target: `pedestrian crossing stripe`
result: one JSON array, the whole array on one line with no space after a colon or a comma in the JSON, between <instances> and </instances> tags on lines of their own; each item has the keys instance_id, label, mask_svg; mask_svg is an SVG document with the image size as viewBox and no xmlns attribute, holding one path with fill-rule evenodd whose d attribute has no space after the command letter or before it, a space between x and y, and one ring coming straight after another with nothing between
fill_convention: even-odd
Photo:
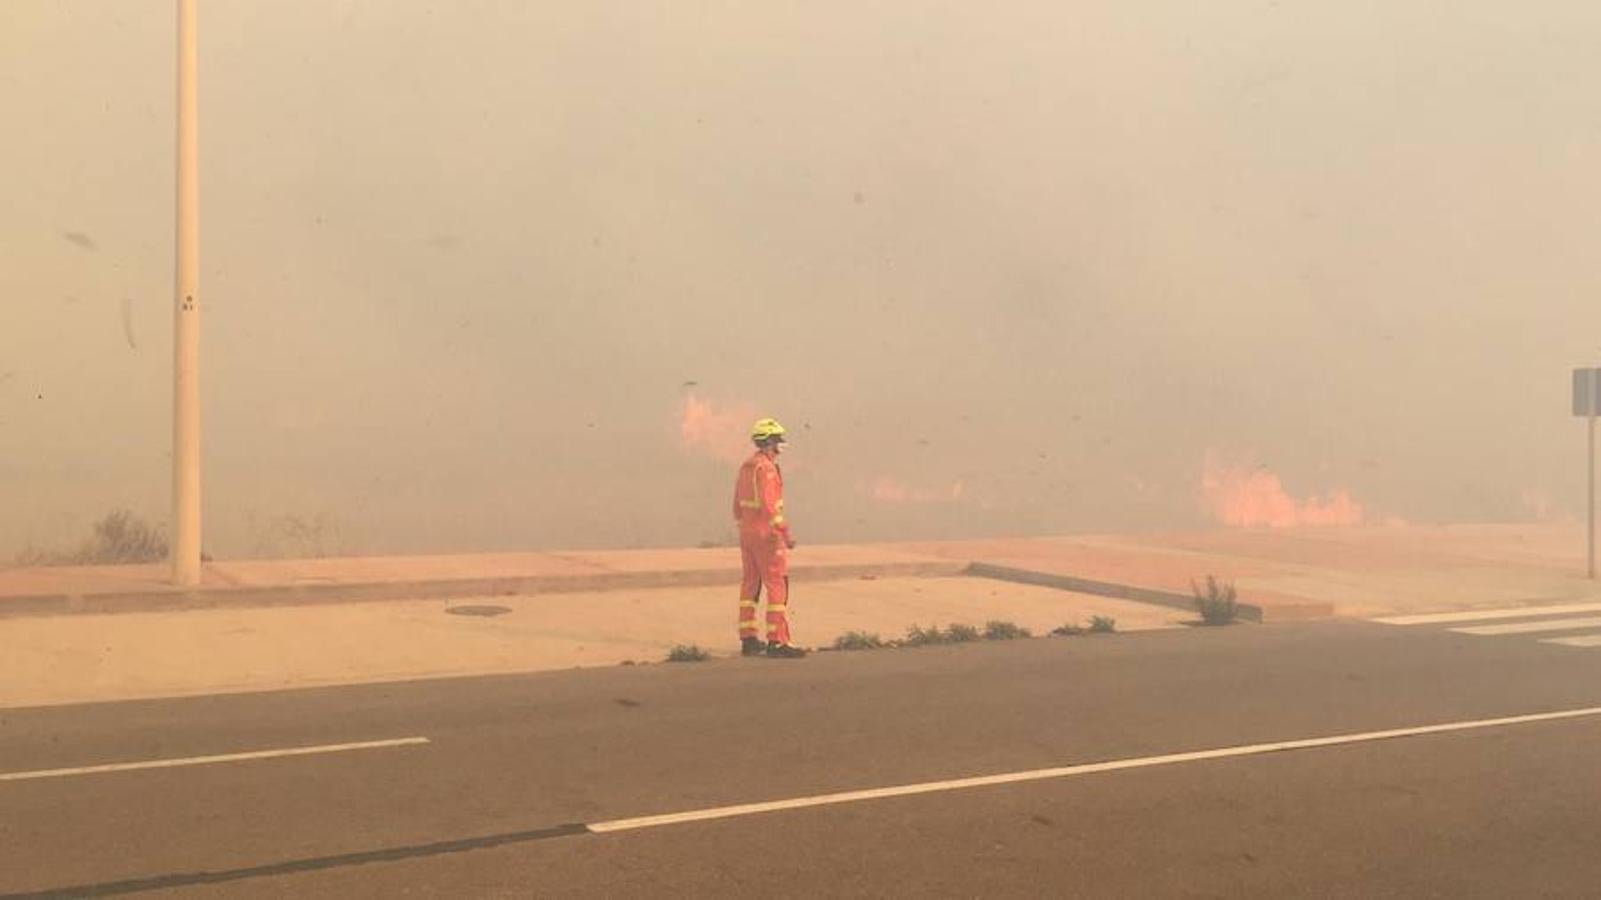
<instances>
[{"instance_id":1,"label":"pedestrian crossing stripe","mask_svg":"<svg viewBox=\"0 0 1601 900\"><path fill-rule=\"evenodd\" d=\"M1472 610L1375 618L1368 620L1376 623L1405 626L1416 625L1447 625L1476 622L1497 622L1497 624L1466 625L1447 629L1453 633L1477 636L1528 635L1551 632L1601 628L1601 616L1560 618L1548 617L1581 612L1601 612L1601 603L1575 603L1554 605ZM1601 647L1601 632L1537 639L1542 643L1582 648ZM1522 619L1527 621L1497 621Z\"/></svg>"},{"instance_id":2,"label":"pedestrian crossing stripe","mask_svg":"<svg viewBox=\"0 0 1601 900\"><path fill-rule=\"evenodd\" d=\"M1406 626L1411 625L1442 624L1503 619L1524 618L1545 615L1556 615L1587 612L1601 612L1601 603L1577 603L1545 606L1526 606L1510 608L1407 615L1376 618L1369 620L1381 624Z\"/></svg>"},{"instance_id":3,"label":"pedestrian crossing stripe","mask_svg":"<svg viewBox=\"0 0 1601 900\"><path fill-rule=\"evenodd\" d=\"M1579 647L1592 647L1601 646L1601 635L1595 634L1543 639L1542 643Z\"/></svg>"},{"instance_id":4,"label":"pedestrian crossing stripe","mask_svg":"<svg viewBox=\"0 0 1601 900\"><path fill-rule=\"evenodd\" d=\"M1601 617L1546 619L1529 622L1522 622L1452 628L1452 632L1477 635L1523 634L1550 631L1574 630L1601 627Z\"/></svg>"}]
</instances>

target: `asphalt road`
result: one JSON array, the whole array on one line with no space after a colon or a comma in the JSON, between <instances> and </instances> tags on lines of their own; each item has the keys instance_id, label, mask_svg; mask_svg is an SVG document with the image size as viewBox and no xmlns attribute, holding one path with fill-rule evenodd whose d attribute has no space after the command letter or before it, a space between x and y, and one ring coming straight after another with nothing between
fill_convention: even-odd
<instances>
[{"instance_id":1,"label":"asphalt road","mask_svg":"<svg viewBox=\"0 0 1601 900\"><path fill-rule=\"evenodd\" d=\"M414 896L1594 896L1601 881L1601 715L1534 721L1153 765L595 833L593 827L634 817L1204 750L1601 707L1601 648L1558 647L1515 635L1489 637L1355 622L1246 626L816 656L802 661L738 660L0 712L0 894L317 897ZM79 767L411 738L418 743L131 771L59 772Z\"/></svg>"}]
</instances>

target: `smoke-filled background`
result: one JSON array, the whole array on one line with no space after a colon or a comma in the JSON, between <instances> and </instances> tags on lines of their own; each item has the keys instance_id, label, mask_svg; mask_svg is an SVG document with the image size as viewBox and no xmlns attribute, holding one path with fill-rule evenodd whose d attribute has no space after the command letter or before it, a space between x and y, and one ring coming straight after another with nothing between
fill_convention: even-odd
<instances>
[{"instance_id":1,"label":"smoke-filled background","mask_svg":"<svg viewBox=\"0 0 1601 900\"><path fill-rule=\"evenodd\" d=\"M732 469L751 418L774 414L794 432L786 468L798 537L810 542L1100 530L1557 518L1582 511L1583 427L1568 415L1569 368L1601 361L1601 4L1577 0L1512 5L1501 0L945 2L426 2L419 0L205 0L201 12L202 304L206 546L213 555L699 544L727 540ZM0 23L0 553L70 540L117 506L165 521L169 490L175 14L166 0L4 0Z\"/></svg>"}]
</instances>

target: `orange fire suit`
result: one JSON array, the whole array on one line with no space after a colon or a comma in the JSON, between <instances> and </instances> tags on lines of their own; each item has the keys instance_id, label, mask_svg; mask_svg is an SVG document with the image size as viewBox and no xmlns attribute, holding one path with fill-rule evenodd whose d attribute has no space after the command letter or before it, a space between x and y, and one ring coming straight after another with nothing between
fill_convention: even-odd
<instances>
[{"instance_id":1,"label":"orange fire suit","mask_svg":"<svg viewBox=\"0 0 1601 900\"><path fill-rule=\"evenodd\" d=\"M757 608L763 586L767 591L766 640L787 645L790 639L788 612L788 549L790 534L784 511L782 475L776 461L763 453L757 452L741 465L735 486L733 510L739 531L743 565L738 624L740 638L758 637Z\"/></svg>"}]
</instances>

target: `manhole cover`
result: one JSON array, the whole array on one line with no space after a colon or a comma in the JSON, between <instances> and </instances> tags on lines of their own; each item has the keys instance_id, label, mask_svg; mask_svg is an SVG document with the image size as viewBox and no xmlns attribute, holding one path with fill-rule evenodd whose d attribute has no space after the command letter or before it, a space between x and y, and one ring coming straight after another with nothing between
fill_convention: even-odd
<instances>
[{"instance_id":1,"label":"manhole cover","mask_svg":"<svg viewBox=\"0 0 1601 900\"><path fill-rule=\"evenodd\" d=\"M461 605L446 608L446 612L450 614L468 616L490 617L505 614L512 611L509 607L494 605Z\"/></svg>"}]
</instances>

